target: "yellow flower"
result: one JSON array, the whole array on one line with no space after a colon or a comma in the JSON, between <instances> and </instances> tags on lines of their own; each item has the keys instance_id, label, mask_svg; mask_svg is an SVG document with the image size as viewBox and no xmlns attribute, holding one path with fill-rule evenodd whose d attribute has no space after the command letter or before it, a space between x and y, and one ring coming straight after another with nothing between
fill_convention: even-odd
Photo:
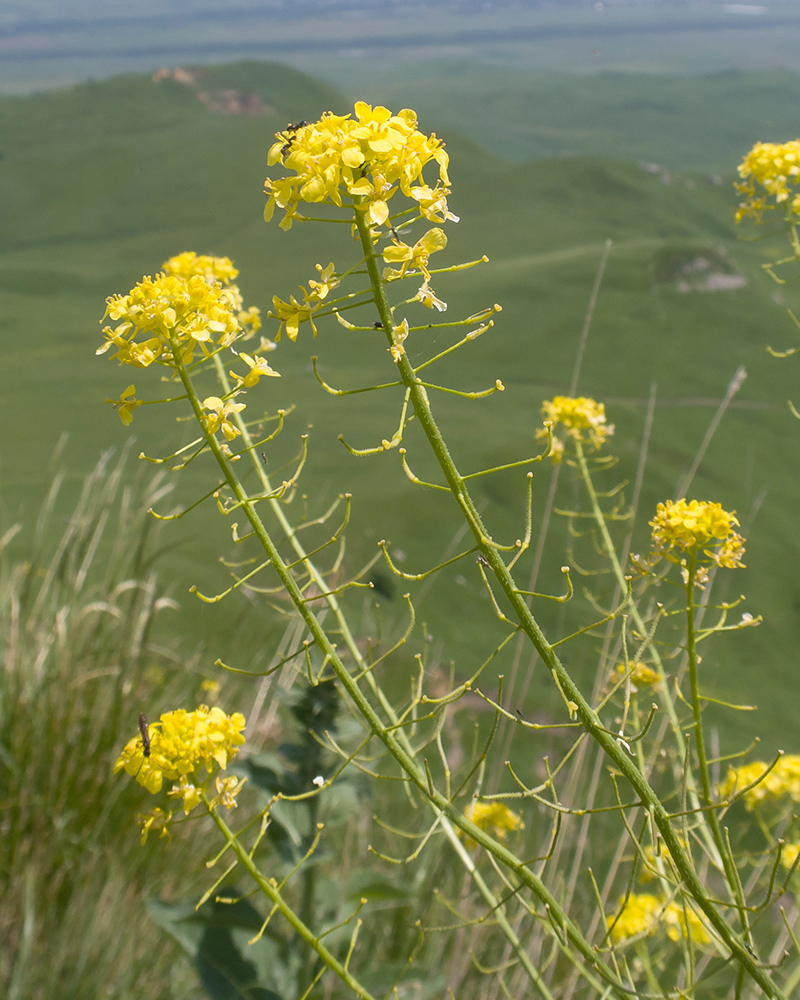
<instances>
[{"instance_id":1,"label":"yellow flower","mask_svg":"<svg viewBox=\"0 0 800 1000\"><path fill-rule=\"evenodd\" d=\"M383 259L388 263L401 263L401 269L386 268L383 274L384 280L394 280L404 277L410 267L418 269L428 282L431 276L427 266L430 255L445 248L447 244L447 238L443 230L436 228L431 229L411 247L401 241L394 239L392 245L383 250Z\"/></svg>"},{"instance_id":2,"label":"yellow flower","mask_svg":"<svg viewBox=\"0 0 800 1000\"><path fill-rule=\"evenodd\" d=\"M155 807L148 813L141 813L137 815L137 820L142 827L141 845L144 846L150 832L159 831L159 837L164 838L171 839L168 826L172 816L172 812L164 812L161 808Z\"/></svg>"},{"instance_id":3,"label":"yellow flower","mask_svg":"<svg viewBox=\"0 0 800 1000\"><path fill-rule=\"evenodd\" d=\"M243 778L239 780L233 776L228 776L224 778L217 778L215 782L218 794L210 802L210 806L222 805L229 810L238 806L236 799L247 779Z\"/></svg>"},{"instance_id":4,"label":"yellow flower","mask_svg":"<svg viewBox=\"0 0 800 1000\"><path fill-rule=\"evenodd\" d=\"M210 775L215 763L224 770L243 742L244 716L237 712L229 716L219 708L200 705L196 711L175 710L161 715L160 720L149 727L150 751L147 755L140 735L130 740L117 760L114 768L115 774L123 769L152 794L159 792L164 780L177 781L204 766Z\"/></svg>"},{"instance_id":5,"label":"yellow flower","mask_svg":"<svg viewBox=\"0 0 800 1000\"><path fill-rule=\"evenodd\" d=\"M613 940L617 941L643 934L653 934L657 928L657 918L663 907L663 903L655 896L651 894L644 893L640 894L631 894L626 900L622 900L611 927L611 936Z\"/></svg>"},{"instance_id":6,"label":"yellow flower","mask_svg":"<svg viewBox=\"0 0 800 1000\"><path fill-rule=\"evenodd\" d=\"M705 926L693 910L686 908L675 902L665 905L665 901L652 894L630 894L627 900L622 900L616 916L612 921L611 938L617 942L643 934L652 935L663 925L669 938L677 942L682 937L690 937L696 944L703 945L710 943L711 938Z\"/></svg>"},{"instance_id":7,"label":"yellow flower","mask_svg":"<svg viewBox=\"0 0 800 1000\"><path fill-rule=\"evenodd\" d=\"M624 663L620 663L615 667L614 672L616 675L615 680L618 680L629 673L631 682L635 691L637 686L654 685L658 683L661 678L659 674L650 667L640 661L635 663L629 663L627 667Z\"/></svg>"},{"instance_id":8,"label":"yellow flower","mask_svg":"<svg viewBox=\"0 0 800 1000\"><path fill-rule=\"evenodd\" d=\"M690 938L697 945L708 945L711 941L711 936L703 923L697 914L687 906L686 908L674 902L669 904L663 916L667 934L670 939L676 942L682 938Z\"/></svg>"},{"instance_id":9,"label":"yellow flower","mask_svg":"<svg viewBox=\"0 0 800 1000\"><path fill-rule=\"evenodd\" d=\"M321 302L326 298L329 291L339 286L341 280L335 275L334 264L331 262L324 270L320 264L316 264L315 267L319 273L320 281L313 280L309 280L308 284L311 290L308 296L308 300Z\"/></svg>"},{"instance_id":10,"label":"yellow flower","mask_svg":"<svg viewBox=\"0 0 800 1000\"><path fill-rule=\"evenodd\" d=\"M792 214L800 216L800 194L792 192L792 187L797 185L800 178L800 139L782 143L757 143L740 164L738 171L743 180L735 185L737 191L745 196L736 213L736 222L747 216L751 216L759 222L763 211L773 209L786 202ZM764 193L756 195L756 184L760 185ZM767 198L773 198L776 204L770 204Z\"/></svg>"},{"instance_id":11,"label":"yellow flower","mask_svg":"<svg viewBox=\"0 0 800 1000\"><path fill-rule=\"evenodd\" d=\"M666 555L675 548L685 551L709 544L713 547L702 550L712 562L720 566L730 568L742 567L741 557L744 553L744 539L733 530L739 524L734 512L726 512L719 503L681 499L658 504L655 517L651 522L653 547L659 554Z\"/></svg>"},{"instance_id":12,"label":"yellow flower","mask_svg":"<svg viewBox=\"0 0 800 1000\"><path fill-rule=\"evenodd\" d=\"M426 185L420 185L411 189L410 196L419 203L421 215L431 221L442 223L449 221L459 222L459 217L449 212L446 197L450 190L437 183L436 189L432 189Z\"/></svg>"},{"instance_id":13,"label":"yellow flower","mask_svg":"<svg viewBox=\"0 0 800 1000\"><path fill-rule=\"evenodd\" d=\"M568 436L580 441L587 440L597 449L614 433L614 425L607 424L604 405L586 397L576 397L556 396L550 401L544 401L542 405L542 416L545 421L550 421L556 427L560 424L565 428ZM563 443L554 436L551 454L554 462L560 461L563 454ZM548 432L544 428L536 431L536 438L540 440L547 438Z\"/></svg>"},{"instance_id":14,"label":"yellow flower","mask_svg":"<svg viewBox=\"0 0 800 1000\"><path fill-rule=\"evenodd\" d=\"M442 300L438 299L433 290L428 285L427 279L420 287L415 298L415 299L428 308L435 309L440 312L447 311L447 303Z\"/></svg>"},{"instance_id":15,"label":"yellow flower","mask_svg":"<svg viewBox=\"0 0 800 1000\"><path fill-rule=\"evenodd\" d=\"M464 815L482 830L501 840L505 840L509 831L514 831L524 829L524 823L520 815L514 812L502 803L497 801L489 802L473 801L465 810ZM474 846L474 841L460 832L468 845Z\"/></svg>"},{"instance_id":16,"label":"yellow flower","mask_svg":"<svg viewBox=\"0 0 800 1000\"><path fill-rule=\"evenodd\" d=\"M356 102L353 116L325 113L318 122L289 127L276 135L276 141L267 155L270 166L280 163L293 172L290 176L264 182L269 197L264 216L270 220L276 206L286 211L280 226L290 228L300 202L313 203L328 202L341 207L344 196L365 213L370 225L381 225L388 220L388 202L399 188L406 197L417 197L421 215L441 221L449 216L446 205L449 180L447 172L448 158L441 141L418 131L415 112L405 109L394 115L385 107ZM438 163L439 182L434 190L420 183L424 166L431 161Z\"/></svg>"},{"instance_id":17,"label":"yellow flower","mask_svg":"<svg viewBox=\"0 0 800 1000\"><path fill-rule=\"evenodd\" d=\"M245 363L249 369L248 374L242 377L230 370L231 377L236 380L237 384L236 388L256 386L262 376L276 377L280 377L280 374L272 368L264 358L260 357L254 358L243 352L237 354Z\"/></svg>"},{"instance_id":18,"label":"yellow flower","mask_svg":"<svg viewBox=\"0 0 800 1000\"><path fill-rule=\"evenodd\" d=\"M781 854L781 862L784 867L791 869L800 854L800 842L787 842L783 847Z\"/></svg>"},{"instance_id":19,"label":"yellow flower","mask_svg":"<svg viewBox=\"0 0 800 1000\"><path fill-rule=\"evenodd\" d=\"M130 425L133 418L132 411L142 404L143 400L138 400L134 398L135 389L135 385L129 385L121 394L120 399L106 398L106 403L110 403L118 410L120 418L125 426Z\"/></svg>"},{"instance_id":20,"label":"yellow flower","mask_svg":"<svg viewBox=\"0 0 800 1000\"><path fill-rule=\"evenodd\" d=\"M231 402L225 402L220 398L213 395L203 400L202 406L211 411L205 418L206 428L210 435L214 435L220 428L228 442L240 434L239 428L228 419L230 414L240 412L244 409L246 404L242 404Z\"/></svg>"},{"instance_id":21,"label":"yellow flower","mask_svg":"<svg viewBox=\"0 0 800 1000\"><path fill-rule=\"evenodd\" d=\"M181 775L179 785L175 786L167 793L168 797L177 798L182 799L182 806L186 816L200 803L200 791L194 784L190 782L186 775Z\"/></svg>"},{"instance_id":22,"label":"yellow flower","mask_svg":"<svg viewBox=\"0 0 800 1000\"><path fill-rule=\"evenodd\" d=\"M800 804L800 755L783 755L763 780L759 780L769 766L766 762L756 761L738 768L730 768L726 777L719 789L719 797L724 800L732 797L754 782L759 781L755 786L747 791L743 797L746 808L751 811L760 805L787 797Z\"/></svg>"},{"instance_id":23,"label":"yellow flower","mask_svg":"<svg viewBox=\"0 0 800 1000\"><path fill-rule=\"evenodd\" d=\"M282 321L275 339L279 341L284 327L291 341L295 341L298 335L300 322L310 322L314 337L317 335L317 330L312 318L313 312L320 307L319 304L300 304L293 295L288 303L277 296L273 296L273 311L268 314Z\"/></svg>"}]
</instances>

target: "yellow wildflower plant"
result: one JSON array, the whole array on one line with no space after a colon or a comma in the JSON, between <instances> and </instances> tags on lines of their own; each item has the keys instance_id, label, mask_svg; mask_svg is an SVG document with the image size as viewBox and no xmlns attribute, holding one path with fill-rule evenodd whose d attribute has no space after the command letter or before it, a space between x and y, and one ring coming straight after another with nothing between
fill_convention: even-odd
<instances>
[{"instance_id":1,"label":"yellow wildflower plant","mask_svg":"<svg viewBox=\"0 0 800 1000\"><path fill-rule=\"evenodd\" d=\"M442 142L433 135L427 136L418 130L416 112L406 108L393 115L387 108L359 102L355 103L353 115L336 116L328 111L316 122L290 126L278 133L268 155L269 165L281 163L291 172L289 176L265 181L265 190L268 196L264 219L270 221L276 206L285 211L280 227L289 229L301 203L331 203L341 208L344 197L365 214L370 225L383 225L389 218L389 201L399 188L405 196L417 200L421 216L437 221L456 218L448 212L446 198L449 193L448 158ZM439 166L439 184L432 190L422 179L422 170L431 160Z\"/></svg>"},{"instance_id":2,"label":"yellow wildflower plant","mask_svg":"<svg viewBox=\"0 0 800 1000\"><path fill-rule=\"evenodd\" d=\"M114 773L123 770L154 795L160 791L165 780L178 781L204 767L210 775L216 766L224 771L244 742L245 717L240 713L227 714L220 708L201 705L194 711L188 712L181 709L162 714L159 721L149 726L149 746L145 747L142 737L138 736L129 741L116 761ZM186 795L181 791L181 796L186 803Z\"/></svg>"},{"instance_id":3,"label":"yellow wildflower plant","mask_svg":"<svg viewBox=\"0 0 800 1000\"><path fill-rule=\"evenodd\" d=\"M730 799L755 782L758 782L744 794L743 799L748 812L768 803L775 803L787 798L800 804L800 755L786 755L781 757L769 773L765 775L769 766L766 762L755 761L738 768L730 768L725 779L719 788L719 797L724 800Z\"/></svg>"},{"instance_id":4,"label":"yellow wildflower plant","mask_svg":"<svg viewBox=\"0 0 800 1000\"><path fill-rule=\"evenodd\" d=\"M739 525L734 512L725 511L719 503L682 499L658 504L654 519L648 523L652 528L652 543L655 551L674 561L679 561L671 554L674 549L696 552L701 549L710 562L720 567L729 568L743 567L744 538L733 529Z\"/></svg>"},{"instance_id":5,"label":"yellow wildflower plant","mask_svg":"<svg viewBox=\"0 0 800 1000\"><path fill-rule=\"evenodd\" d=\"M735 184L737 191L745 197L737 209L735 218L737 223L744 217L751 217L758 222L765 210L772 210L784 204L792 216L800 216L800 192L793 191L800 179L800 138L783 143L757 143L746 156L737 169L743 180ZM774 199L773 205L769 199Z\"/></svg>"},{"instance_id":6,"label":"yellow wildflower plant","mask_svg":"<svg viewBox=\"0 0 800 1000\"><path fill-rule=\"evenodd\" d=\"M463 815L482 830L501 840L505 840L509 832L524 829L525 825L520 815L514 812L502 803L496 801L490 802L472 801L465 810ZM466 843L472 847L476 844L471 838L464 836ZM458 835L463 836L460 831Z\"/></svg>"},{"instance_id":7,"label":"yellow wildflower plant","mask_svg":"<svg viewBox=\"0 0 800 1000\"><path fill-rule=\"evenodd\" d=\"M589 442L598 450L614 431L614 425L607 423L604 404L587 397L578 397L556 396L551 400L542 402L542 418L551 424L554 431L560 425L565 429L568 436L576 440ZM550 454L554 462L561 461L564 449L564 442L554 434ZM548 438L547 428L540 428L536 433L536 439L541 440Z\"/></svg>"}]
</instances>

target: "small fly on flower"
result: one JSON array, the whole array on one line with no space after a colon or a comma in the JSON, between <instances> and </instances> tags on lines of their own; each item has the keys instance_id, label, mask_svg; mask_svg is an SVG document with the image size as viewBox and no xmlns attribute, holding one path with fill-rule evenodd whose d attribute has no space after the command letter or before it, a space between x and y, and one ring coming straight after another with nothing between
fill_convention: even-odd
<instances>
[{"instance_id":1,"label":"small fly on flower","mask_svg":"<svg viewBox=\"0 0 800 1000\"><path fill-rule=\"evenodd\" d=\"M150 757L151 753L151 744L149 732L149 725L146 717L144 713L140 713L138 721L143 755L139 767L136 772L132 777L137 778L142 769L145 759ZM135 754L130 755L135 757Z\"/></svg>"},{"instance_id":2,"label":"small fly on flower","mask_svg":"<svg viewBox=\"0 0 800 1000\"><path fill-rule=\"evenodd\" d=\"M149 757L151 752L149 730L148 722L146 717L142 712L139 716L139 727L143 748L143 757Z\"/></svg>"}]
</instances>

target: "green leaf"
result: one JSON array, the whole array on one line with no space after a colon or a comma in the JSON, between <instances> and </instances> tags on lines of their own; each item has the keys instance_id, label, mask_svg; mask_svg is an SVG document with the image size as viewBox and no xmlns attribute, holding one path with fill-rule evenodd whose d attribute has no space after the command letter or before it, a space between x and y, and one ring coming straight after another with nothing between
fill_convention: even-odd
<instances>
[{"instance_id":1,"label":"green leaf","mask_svg":"<svg viewBox=\"0 0 800 1000\"><path fill-rule=\"evenodd\" d=\"M208 903L198 912L192 904L170 904L150 899L147 904L148 912L155 922L177 940L193 961L198 975L207 995L214 1000L283 1000L282 995L260 984L256 965L247 954L246 940L254 935L263 923L263 918L246 899L230 904L216 902ZM279 944L278 950L272 957L274 962L286 949L285 941L268 927L265 934L271 934L275 941L264 938L259 944ZM237 894L237 890L231 887L224 892L234 898Z\"/></svg>"}]
</instances>

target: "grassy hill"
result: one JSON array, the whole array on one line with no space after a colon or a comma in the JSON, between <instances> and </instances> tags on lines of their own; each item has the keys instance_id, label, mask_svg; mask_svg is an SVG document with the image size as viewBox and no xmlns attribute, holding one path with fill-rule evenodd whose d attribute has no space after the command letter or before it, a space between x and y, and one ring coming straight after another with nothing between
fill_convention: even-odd
<instances>
[{"instance_id":1,"label":"grassy hill","mask_svg":"<svg viewBox=\"0 0 800 1000\"><path fill-rule=\"evenodd\" d=\"M491 262L462 276L443 276L434 286L457 317L496 301L505 307L494 330L454 357L442 381L472 390L502 378L505 394L469 404L442 397L440 414L460 464L467 470L531 454L541 400L567 389L594 275L606 238L613 244L583 367L579 390L605 400L618 429L614 444L622 478L634 478L650 386L657 382L657 406L636 545L645 546L645 523L655 502L675 492L738 365L745 364L750 375L712 443L692 491L737 509L749 538L748 571L729 586L748 593L748 608L767 617L766 625L708 651L707 670L727 699L752 699L752 664L767 676L760 715L742 723L779 744L794 733L794 707L783 693L793 685L800 591L787 539L796 539L800 437L784 405L796 382L796 368L768 357L764 347L794 342L793 328L760 265L769 255L765 244L741 242L732 223L730 179L709 176L710 159L689 159L686 170L649 171L635 162L648 141L657 143L665 111L641 108L635 148L624 143L624 129L602 149L614 158L582 156L513 164L497 154L521 155L497 137L504 128L532 143L537 123L505 106L493 109L498 129L483 146L446 128L444 103L420 123L441 133L451 155L454 192L450 202L463 221L449 230L448 264L488 254ZM131 382L129 374L94 356L106 294L125 290L168 257L186 249L230 255L240 267L245 299L266 309L274 293L286 297L314 273L314 262L348 265L349 243L337 228L295 226L289 234L261 221L266 153L276 128L327 109L346 112L350 101L329 87L279 65L244 63L204 71L188 81L132 76L29 97L0 99L0 209L6 222L0 235L0 287L3 291L0 411L6 432L0 447L6 521L25 514L61 432L71 433L66 454L73 485L107 446L120 447L129 435L103 400ZM348 557L353 568L370 556L382 536L406 552L408 569L426 568L443 555L459 526L451 509L410 487L393 453L370 461L351 458L336 440L340 431L356 446L374 445L396 427L398 399L384 393L332 399L310 377L308 355L319 354L322 377L335 386L357 387L384 377L385 349L368 334L349 334L329 320L313 345L307 331L273 355L283 380L270 380L258 402L269 409L298 404L276 453L289 461L307 424L312 424L309 464L301 487L312 509L324 509L340 491L356 496ZM423 594L418 611L436 643L464 671L474 668L470 652L491 618L478 583L456 568ZM230 537L209 508L172 528L184 543L169 559L179 595L193 582L208 591L221 589L222 572L214 561ZM502 538L520 535L523 476L479 481L478 493L491 526ZM223 655L232 624L231 605L203 609L186 596L181 627L207 637L213 656ZM154 455L181 441L184 429L154 407L138 411L132 428L141 448ZM184 499L209 487L194 467L178 487ZM563 552L550 550L544 582L557 588ZM408 454L422 477L431 465L411 434ZM730 277L727 290L702 291L705 272ZM398 600L385 599L384 614L390 622L404 614ZM540 510L550 471L538 469L537 504ZM647 101L641 81L630 80L630 101ZM709 123L701 125L717 150L724 147ZM622 102L623 80L605 80ZM590 137L561 151L586 151ZM449 335L435 331L432 342L446 346Z\"/></svg>"},{"instance_id":2,"label":"grassy hill","mask_svg":"<svg viewBox=\"0 0 800 1000\"><path fill-rule=\"evenodd\" d=\"M373 97L390 106L411 106L437 130L454 129L507 159L522 161L541 158L588 155L657 163L677 171L698 170L727 175L755 140L781 141L798 134L797 107L800 96L800 74L782 68L747 72L734 69L693 76L664 75L651 71L575 73L485 65L454 59L401 64L382 74L372 88Z\"/></svg>"}]
</instances>

